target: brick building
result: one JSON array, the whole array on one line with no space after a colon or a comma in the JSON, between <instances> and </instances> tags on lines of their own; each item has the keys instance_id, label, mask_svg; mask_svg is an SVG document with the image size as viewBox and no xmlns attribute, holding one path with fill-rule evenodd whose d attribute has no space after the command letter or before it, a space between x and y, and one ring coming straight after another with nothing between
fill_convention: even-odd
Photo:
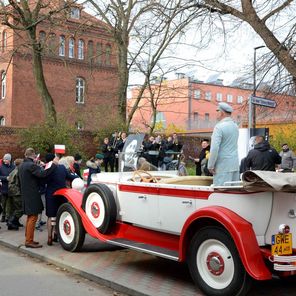
<instances>
[{"instance_id":1,"label":"brick building","mask_svg":"<svg viewBox=\"0 0 296 296\"><path fill-rule=\"evenodd\" d=\"M43 46L42 58L44 74L48 89L53 99L57 115L64 117L79 128L91 130L98 125L96 118L103 118L101 112L103 108L106 115L106 108L110 108L115 117L118 98L117 94L118 72L116 61L116 49L111 36L107 32L105 23L84 12L81 6L74 6L62 15L54 17L56 21L44 21L37 26L37 34L39 41ZM20 31L16 31L4 26L0 27L1 44L0 61L1 83L0 106L0 125L23 127L42 122L44 118L44 111L40 96L37 91L33 74L32 57L25 33Z\"/></svg>"},{"instance_id":2,"label":"brick building","mask_svg":"<svg viewBox=\"0 0 296 296\"><path fill-rule=\"evenodd\" d=\"M215 81L211 83L206 83L188 78L183 78L174 80L165 80L160 84L156 82L152 87L154 99L154 103L157 107L157 111L156 120L159 126L166 128L171 124L184 131L212 129L216 122L216 109L218 102L226 102L234 108L233 117L240 126L248 126L248 120L249 107L248 102L253 90L249 87L224 86L221 80ZM260 106L256 106L257 122L262 124L274 121L281 122L286 121L290 122L295 121L296 107L296 96L280 95L273 94L267 91L259 90L255 95L268 98L277 101L277 107L274 109ZM147 130L147 127L151 122L152 113L151 108L151 93L146 89L140 101L139 107L134 116L131 125L133 129ZM138 88L133 88L131 97L128 101L129 108L133 105L138 93Z\"/></svg>"}]
</instances>

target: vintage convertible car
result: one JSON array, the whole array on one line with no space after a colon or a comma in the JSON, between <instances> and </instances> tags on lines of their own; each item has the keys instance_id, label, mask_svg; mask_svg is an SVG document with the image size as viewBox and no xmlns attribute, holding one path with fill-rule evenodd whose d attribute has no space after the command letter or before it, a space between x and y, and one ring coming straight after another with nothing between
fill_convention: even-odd
<instances>
[{"instance_id":1,"label":"vintage convertible car","mask_svg":"<svg viewBox=\"0 0 296 296\"><path fill-rule=\"evenodd\" d=\"M64 196L69 201L59 208L57 222L59 240L64 249L77 252L83 244L86 232L93 237L110 244L128 248L181 262L187 262L193 280L206 295L246 295L252 280L268 280L275 274L281 277L293 275L296 270L296 240L296 235L292 235L296 228L296 196L295 175L291 173L285 174L273 172L248 172L244 174L243 182L217 187L212 186L212 177L186 176L177 176L175 171L151 172L137 170L133 172L113 173L102 173L94 176L91 185L82 192L80 187L73 183L73 189L63 189L56 192L57 196Z\"/></svg>"}]
</instances>

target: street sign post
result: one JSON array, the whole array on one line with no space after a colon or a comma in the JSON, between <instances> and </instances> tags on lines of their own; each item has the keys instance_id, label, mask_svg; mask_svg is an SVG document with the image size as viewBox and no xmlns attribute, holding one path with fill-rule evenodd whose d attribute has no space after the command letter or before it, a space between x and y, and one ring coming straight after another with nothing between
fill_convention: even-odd
<instances>
[{"instance_id":1,"label":"street sign post","mask_svg":"<svg viewBox=\"0 0 296 296\"><path fill-rule=\"evenodd\" d=\"M255 96L251 96L251 103L257 105L263 106L271 108L275 108L277 105L276 101L269 99L261 97Z\"/></svg>"}]
</instances>

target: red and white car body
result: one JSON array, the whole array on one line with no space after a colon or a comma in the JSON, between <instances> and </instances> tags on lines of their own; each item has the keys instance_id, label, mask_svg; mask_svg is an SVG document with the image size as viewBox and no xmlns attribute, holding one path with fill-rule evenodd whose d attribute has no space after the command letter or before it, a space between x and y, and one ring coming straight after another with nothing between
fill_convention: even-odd
<instances>
[{"instance_id":1,"label":"red and white car body","mask_svg":"<svg viewBox=\"0 0 296 296\"><path fill-rule=\"evenodd\" d=\"M143 182L131 172L123 173L102 173L95 176L93 183L83 193L75 189L61 189L55 194L65 196L70 202L61 206L57 218L58 232L61 244L66 250L77 251L83 245L84 231L93 237L111 244L129 248L180 262L187 262L194 282L208 295L243 295L247 293L250 279L267 280L274 274L281 276L293 275L296 271L296 250L287 255L271 254L272 236L278 234L280 225L289 225L292 232L296 230L296 194L283 192L247 192L241 185L217 188L207 185L198 185L199 177L176 177L167 172L149 172L158 179L156 183ZM182 178L182 182L161 182L170 179ZM292 238L292 245L296 247L296 234ZM186 179L191 180L186 185Z\"/></svg>"}]
</instances>

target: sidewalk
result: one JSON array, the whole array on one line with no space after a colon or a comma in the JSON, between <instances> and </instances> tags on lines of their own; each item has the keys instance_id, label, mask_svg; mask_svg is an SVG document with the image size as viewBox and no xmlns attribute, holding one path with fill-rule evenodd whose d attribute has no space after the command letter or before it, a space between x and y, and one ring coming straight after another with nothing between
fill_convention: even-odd
<instances>
[{"instance_id":1,"label":"sidewalk","mask_svg":"<svg viewBox=\"0 0 296 296\"><path fill-rule=\"evenodd\" d=\"M43 228L42 232L36 230L35 235L35 240L43 244L43 248L37 249L24 248L24 227L17 231L7 231L6 223L0 223L0 244L14 249L62 268L64 268L72 272L126 294L136 296L196 296L203 295L193 284L186 265L145 254L125 249L120 249L100 242L88 236L87 236L83 247L82 252L76 253L66 252L57 242L52 246L47 246L47 235L46 224Z\"/></svg>"}]
</instances>

